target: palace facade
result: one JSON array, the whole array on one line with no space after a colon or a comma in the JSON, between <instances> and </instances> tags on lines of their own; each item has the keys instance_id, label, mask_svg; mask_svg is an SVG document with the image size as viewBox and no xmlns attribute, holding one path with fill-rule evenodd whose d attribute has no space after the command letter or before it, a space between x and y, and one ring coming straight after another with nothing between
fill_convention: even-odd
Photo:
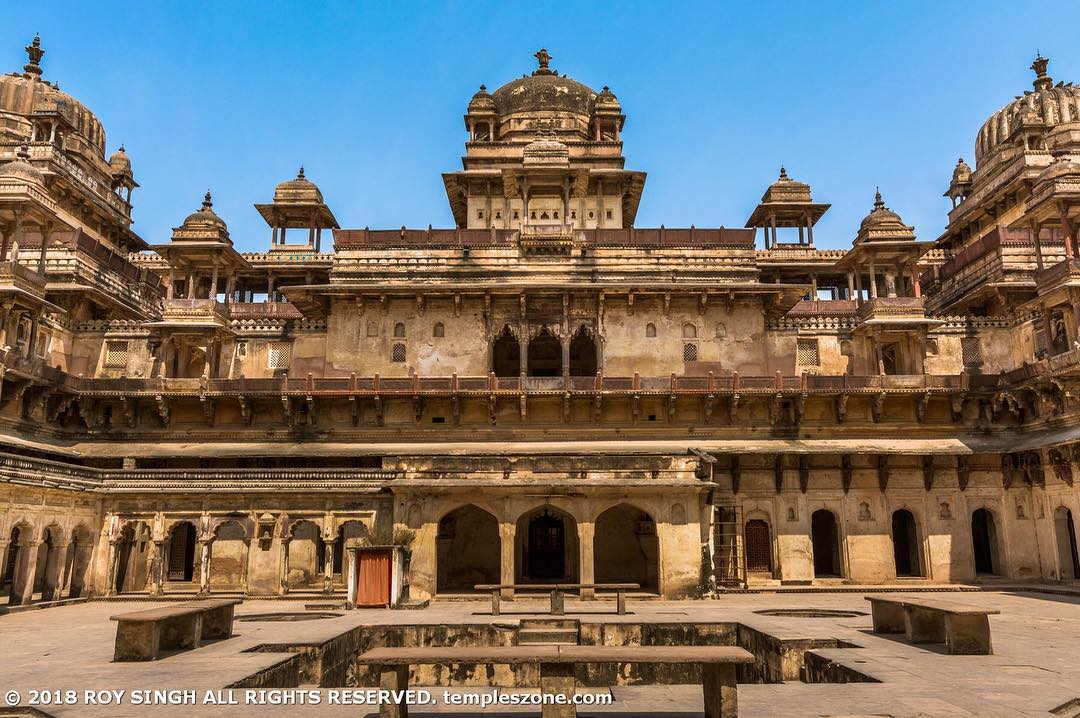
<instances>
[{"instance_id":1,"label":"palace facade","mask_svg":"<svg viewBox=\"0 0 1080 718\"><path fill-rule=\"evenodd\" d=\"M467 593L478 583L633 582L664 598L694 597L744 585L1075 579L1079 574L1074 517L1080 509L1074 466L1080 459L1080 256L1080 88L1051 81L1044 57L1034 60L1035 85L993 115L977 133L974 169L961 159L951 174L949 226L937 240L922 239L877 195L846 250L817 249L813 229L829 207L783 169L747 220L719 228L636 227L647 173L626 168L621 135L626 119L618 98L560 74L542 49L532 73L468 100L462 168L442 175L455 224L452 228L344 229L304 169L254 206L268 225L266 252L238 252L209 195L166 237L146 241L131 229L135 173L123 146L109 154L103 125L91 111L42 75L43 48L35 37L23 71L0 77L0 579L11 604L79 596L240 592L252 596L337 592L364 606Z\"/></svg>"}]
</instances>

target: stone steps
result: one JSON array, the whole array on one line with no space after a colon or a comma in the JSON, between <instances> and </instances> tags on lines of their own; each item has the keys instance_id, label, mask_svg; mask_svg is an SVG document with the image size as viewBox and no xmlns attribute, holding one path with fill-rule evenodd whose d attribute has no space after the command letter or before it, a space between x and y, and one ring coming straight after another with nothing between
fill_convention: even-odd
<instances>
[{"instance_id":1,"label":"stone steps","mask_svg":"<svg viewBox=\"0 0 1080 718\"><path fill-rule=\"evenodd\" d=\"M579 621L572 619L553 619L549 620L537 619L523 619L519 625L516 637L516 645L577 645L579 641L579 633L580 625Z\"/></svg>"}]
</instances>

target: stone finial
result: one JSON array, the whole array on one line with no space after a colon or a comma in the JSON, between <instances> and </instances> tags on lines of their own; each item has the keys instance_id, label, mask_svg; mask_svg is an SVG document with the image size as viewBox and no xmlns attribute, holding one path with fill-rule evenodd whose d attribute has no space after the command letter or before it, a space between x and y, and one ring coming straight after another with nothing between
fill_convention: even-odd
<instances>
[{"instance_id":1,"label":"stone finial","mask_svg":"<svg viewBox=\"0 0 1080 718\"><path fill-rule=\"evenodd\" d=\"M779 175L779 180L788 180L789 178L786 172L786 167L783 165L781 165Z\"/></svg>"},{"instance_id":2,"label":"stone finial","mask_svg":"<svg viewBox=\"0 0 1080 718\"><path fill-rule=\"evenodd\" d=\"M29 61L24 67L24 71L29 74L41 76L42 72L40 62L45 52L41 47L40 36L36 33L32 43L24 48L27 53Z\"/></svg>"},{"instance_id":3,"label":"stone finial","mask_svg":"<svg viewBox=\"0 0 1080 718\"><path fill-rule=\"evenodd\" d=\"M204 197L202 205L202 210L212 210L212 200L211 191L208 189Z\"/></svg>"},{"instance_id":4,"label":"stone finial","mask_svg":"<svg viewBox=\"0 0 1080 718\"><path fill-rule=\"evenodd\" d=\"M1047 70L1049 59L1042 56L1037 51L1037 55L1030 67L1036 74L1036 78L1033 83L1034 87L1038 90L1049 89L1053 84L1053 79L1047 74Z\"/></svg>"},{"instance_id":5,"label":"stone finial","mask_svg":"<svg viewBox=\"0 0 1080 718\"><path fill-rule=\"evenodd\" d=\"M538 52L534 53L534 56L537 60L539 65L538 69L533 72L534 75L552 75L556 72L548 68L552 58L545 48L541 48Z\"/></svg>"},{"instance_id":6,"label":"stone finial","mask_svg":"<svg viewBox=\"0 0 1080 718\"><path fill-rule=\"evenodd\" d=\"M298 172L297 179L302 180L306 179L305 176L305 172L304 167L305 166L301 165Z\"/></svg>"},{"instance_id":7,"label":"stone finial","mask_svg":"<svg viewBox=\"0 0 1080 718\"><path fill-rule=\"evenodd\" d=\"M876 190L874 206L875 210L884 208L884 204L882 196L879 187L876 187L875 190Z\"/></svg>"}]
</instances>

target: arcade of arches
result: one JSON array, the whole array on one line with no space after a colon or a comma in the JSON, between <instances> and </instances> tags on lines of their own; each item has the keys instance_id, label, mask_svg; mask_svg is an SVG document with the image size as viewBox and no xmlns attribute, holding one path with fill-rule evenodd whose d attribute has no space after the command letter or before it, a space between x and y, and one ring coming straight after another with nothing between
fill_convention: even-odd
<instances>
[{"instance_id":1,"label":"arcade of arches","mask_svg":"<svg viewBox=\"0 0 1080 718\"><path fill-rule=\"evenodd\" d=\"M491 371L498 377L508 378L523 375L534 377L556 377L565 375L577 377L595 376L599 366L598 347L592 330L583 324L569 336L561 339L552 328L543 325L530 337L522 341L508 324L494 339L491 350Z\"/></svg>"}]
</instances>

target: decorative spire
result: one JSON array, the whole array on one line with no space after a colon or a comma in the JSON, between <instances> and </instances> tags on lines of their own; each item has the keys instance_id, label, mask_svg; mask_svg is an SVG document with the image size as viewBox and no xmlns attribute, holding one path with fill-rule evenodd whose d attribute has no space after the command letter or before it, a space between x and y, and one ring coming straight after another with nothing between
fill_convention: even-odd
<instances>
[{"instance_id":1,"label":"decorative spire","mask_svg":"<svg viewBox=\"0 0 1080 718\"><path fill-rule=\"evenodd\" d=\"M875 187L876 191L874 206L874 210L880 210L885 208L885 207L879 187Z\"/></svg>"},{"instance_id":2,"label":"decorative spire","mask_svg":"<svg viewBox=\"0 0 1080 718\"><path fill-rule=\"evenodd\" d=\"M297 178L298 180L302 180L306 179L305 176L305 172L304 167L305 166L301 165L298 172Z\"/></svg>"},{"instance_id":3,"label":"decorative spire","mask_svg":"<svg viewBox=\"0 0 1080 718\"><path fill-rule=\"evenodd\" d=\"M786 172L786 169L784 165L781 165L780 170L779 176L779 180L788 180L789 178Z\"/></svg>"},{"instance_id":4,"label":"decorative spire","mask_svg":"<svg viewBox=\"0 0 1080 718\"><path fill-rule=\"evenodd\" d=\"M202 210L207 211L212 211L212 200L211 191L208 189L204 197L202 205Z\"/></svg>"},{"instance_id":5,"label":"decorative spire","mask_svg":"<svg viewBox=\"0 0 1080 718\"><path fill-rule=\"evenodd\" d=\"M1053 79L1047 74L1047 70L1049 59L1044 57L1037 50L1037 55L1030 67L1036 74L1036 78L1033 83L1034 87L1038 90L1043 90L1051 88L1053 84Z\"/></svg>"},{"instance_id":6,"label":"decorative spire","mask_svg":"<svg viewBox=\"0 0 1080 718\"><path fill-rule=\"evenodd\" d=\"M479 92L486 92L486 85L482 83L481 84L479 87Z\"/></svg>"},{"instance_id":7,"label":"decorative spire","mask_svg":"<svg viewBox=\"0 0 1080 718\"><path fill-rule=\"evenodd\" d=\"M534 56L537 60L539 65L538 69L533 72L533 75L553 75L558 74L553 70L549 69L549 64L552 58L545 48L541 48L538 52L534 53Z\"/></svg>"},{"instance_id":8,"label":"decorative spire","mask_svg":"<svg viewBox=\"0 0 1080 718\"><path fill-rule=\"evenodd\" d=\"M45 52L41 47L40 36L36 34L31 44L25 47L30 62L24 66L24 71L28 74L40 76L42 73L40 62Z\"/></svg>"}]
</instances>

